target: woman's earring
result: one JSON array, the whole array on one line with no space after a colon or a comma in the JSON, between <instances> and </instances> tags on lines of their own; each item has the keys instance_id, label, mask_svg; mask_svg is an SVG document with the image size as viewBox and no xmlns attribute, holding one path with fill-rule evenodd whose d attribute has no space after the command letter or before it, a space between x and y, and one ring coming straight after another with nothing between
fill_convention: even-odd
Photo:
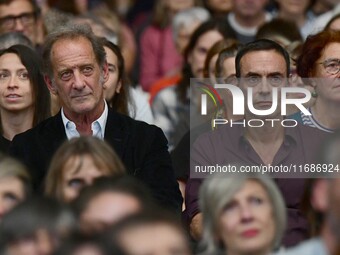
<instances>
[{"instance_id":1,"label":"woman's earring","mask_svg":"<svg viewBox=\"0 0 340 255\"><path fill-rule=\"evenodd\" d=\"M316 91L314 90L311 94L313 98L316 98L318 95Z\"/></svg>"},{"instance_id":2,"label":"woman's earring","mask_svg":"<svg viewBox=\"0 0 340 255\"><path fill-rule=\"evenodd\" d=\"M316 83L313 79L312 81L311 79L310 84L313 88L313 92L311 94L312 97L315 98L318 96L318 95L315 89L316 89Z\"/></svg>"}]
</instances>

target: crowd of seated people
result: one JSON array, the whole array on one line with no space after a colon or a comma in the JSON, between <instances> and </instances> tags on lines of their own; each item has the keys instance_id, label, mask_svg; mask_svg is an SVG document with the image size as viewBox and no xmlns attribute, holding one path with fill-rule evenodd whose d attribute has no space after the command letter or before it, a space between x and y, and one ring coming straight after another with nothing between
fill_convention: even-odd
<instances>
[{"instance_id":1,"label":"crowd of seated people","mask_svg":"<svg viewBox=\"0 0 340 255\"><path fill-rule=\"evenodd\" d=\"M305 254L340 255L340 115L337 111L340 107L340 2L335 0L147 0L140 1L96 0L7 0L0 3L0 255L120 255L196 254L201 255L281 255Z\"/></svg>"}]
</instances>

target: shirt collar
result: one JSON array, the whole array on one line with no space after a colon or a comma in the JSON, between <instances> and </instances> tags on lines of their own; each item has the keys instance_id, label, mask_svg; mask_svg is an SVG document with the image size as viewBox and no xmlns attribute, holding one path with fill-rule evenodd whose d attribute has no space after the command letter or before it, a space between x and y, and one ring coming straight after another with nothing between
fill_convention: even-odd
<instances>
[{"instance_id":1,"label":"shirt collar","mask_svg":"<svg viewBox=\"0 0 340 255\"><path fill-rule=\"evenodd\" d=\"M91 124L91 127L93 135L103 140L104 139L106 123L107 123L108 111L108 107L106 102L104 99L104 110L100 117ZM66 134L66 135L68 139L69 140L74 137L79 137L80 135L76 128L76 127L75 123L67 118L64 113L63 108L61 110L61 115Z\"/></svg>"}]
</instances>

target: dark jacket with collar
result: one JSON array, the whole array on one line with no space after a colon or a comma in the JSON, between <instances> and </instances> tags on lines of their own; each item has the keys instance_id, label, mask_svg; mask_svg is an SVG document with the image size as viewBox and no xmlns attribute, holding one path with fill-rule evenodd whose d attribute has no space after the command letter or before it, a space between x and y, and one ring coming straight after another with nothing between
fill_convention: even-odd
<instances>
[{"instance_id":1,"label":"dark jacket with collar","mask_svg":"<svg viewBox=\"0 0 340 255\"><path fill-rule=\"evenodd\" d=\"M173 171L170 156L167 149L167 141L161 129L155 126L147 124L143 122L134 120L129 117L119 114L109 109L104 138L115 150L125 165L127 169L128 174L133 175L149 186L152 193L160 205L173 209L180 210L182 201L181 195ZM33 186L37 190L41 187L53 155L58 148L67 138L60 111L58 114L44 121L34 128L16 136L13 140L9 149L9 153L20 160L27 165L33 179Z\"/></svg>"}]
</instances>

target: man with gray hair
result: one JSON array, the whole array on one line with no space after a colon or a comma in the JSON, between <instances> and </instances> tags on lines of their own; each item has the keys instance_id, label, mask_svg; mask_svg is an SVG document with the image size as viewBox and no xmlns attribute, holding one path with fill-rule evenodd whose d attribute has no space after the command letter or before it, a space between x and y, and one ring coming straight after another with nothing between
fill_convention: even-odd
<instances>
[{"instance_id":1,"label":"man with gray hair","mask_svg":"<svg viewBox=\"0 0 340 255\"><path fill-rule=\"evenodd\" d=\"M161 129L119 114L110 109L104 99L103 86L109 75L104 48L87 25L70 25L50 34L46 39L43 52L45 75L45 80L50 92L60 98L61 109L59 113L43 122L34 128L15 137L10 148L10 153L20 159L29 167L33 180L35 189L40 189L51 159L54 153L64 140L83 135L91 135L107 141L115 150L125 165L128 173L135 176L147 184L151 189L152 193L161 205L173 209L180 210L182 201L178 186L173 173L170 157L167 148L167 141Z\"/></svg>"}]
</instances>

